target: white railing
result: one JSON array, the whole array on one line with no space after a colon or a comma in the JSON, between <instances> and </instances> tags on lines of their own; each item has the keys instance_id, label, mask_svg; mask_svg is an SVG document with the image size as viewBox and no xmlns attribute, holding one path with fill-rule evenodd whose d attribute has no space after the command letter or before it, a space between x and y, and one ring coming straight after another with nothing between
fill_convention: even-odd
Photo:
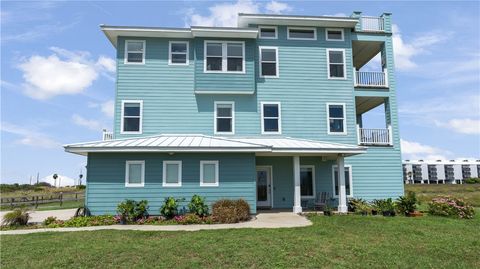
<instances>
[{"instance_id":1,"label":"white railing","mask_svg":"<svg viewBox=\"0 0 480 269\"><path fill-rule=\"evenodd\" d=\"M358 141L360 145L392 145L392 132L391 125L390 127L389 125L387 129L374 129L360 128L357 124Z\"/></svg>"},{"instance_id":2,"label":"white railing","mask_svg":"<svg viewBox=\"0 0 480 269\"><path fill-rule=\"evenodd\" d=\"M387 74L386 72L382 72L362 71L356 71L354 67L355 81L355 86L370 87L388 87L388 83Z\"/></svg>"},{"instance_id":3,"label":"white railing","mask_svg":"<svg viewBox=\"0 0 480 269\"><path fill-rule=\"evenodd\" d=\"M110 132L105 129L104 128L103 133L102 140L105 141L109 140L113 140L113 132Z\"/></svg>"},{"instance_id":4,"label":"white railing","mask_svg":"<svg viewBox=\"0 0 480 269\"><path fill-rule=\"evenodd\" d=\"M381 32L385 31L384 23L384 19L381 17L376 17L362 16L361 19L361 27L362 31Z\"/></svg>"}]
</instances>

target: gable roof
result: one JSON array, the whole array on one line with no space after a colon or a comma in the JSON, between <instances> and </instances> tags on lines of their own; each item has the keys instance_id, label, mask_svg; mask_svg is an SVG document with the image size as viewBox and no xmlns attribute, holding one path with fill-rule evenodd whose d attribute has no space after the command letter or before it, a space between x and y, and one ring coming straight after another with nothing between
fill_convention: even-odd
<instances>
[{"instance_id":1,"label":"gable roof","mask_svg":"<svg viewBox=\"0 0 480 269\"><path fill-rule=\"evenodd\" d=\"M180 152L247 152L271 154L284 154L288 153L309 154L344 154L353 155L366 152L366 148L353 145L341 144L310 140L298 139L286 137L268 137L236 138L216 137L197 134L199 135L181 134L166 134L147 137L142 137L89 142L65 145L65 151L82 155L86 155L91 152L165 152L169 153Z\"/></svg>"}]
</instances>

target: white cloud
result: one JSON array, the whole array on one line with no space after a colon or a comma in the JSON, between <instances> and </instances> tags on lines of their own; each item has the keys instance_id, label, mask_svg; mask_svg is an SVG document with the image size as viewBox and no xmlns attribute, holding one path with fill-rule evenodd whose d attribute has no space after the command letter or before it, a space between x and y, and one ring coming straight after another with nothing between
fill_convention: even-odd
<instances>
[{"instance_id":1,"label":"white cloud","mask_svg":"<svg viewBox=\"0 0 480 269\"><path fill-rule=\"evenodd\" d=\"M101 109L103 113L107 116L111 118L113 118L114 114L114 102L113 100L109 100L101 104Z\"/></svg>"},{"instance_id":2,"label":"white cloud","mask_svg":"<svg viewBox=\"0 0 480 269\"><path fill-rule=\"evenodd\" d=\"M73 123L80 126L85 127L91 130L97 131L101 131L103 128L103 124L99 121L91 119L87 119L77 114L73 114L75 115L72 115L72 119Z\"/></svg>"},{"instance_id":3,"label":"white cloud","mask_svg":"<svg viewBox=\"0 0 480 269\"><path fill-rule=\"evenodd\" d=\"M414 60L414 58L422 54L429 53L429 47L433 45L444 41L450 37L450 32L445 32L435 31L427 33L424 33L408 42L404 40L399 27L395 23L392 27L392 38L394 50L395 61L395 65L396 69L401 70L409 70L417 68L417 64Z\"/></svg>"},{"instance_id":4,"label":"white cloud","mask_svg":"<svg viewBox=\"0 0 480 269\"><path fill-rule=\"evenodd\" d=\"M427 160L448 159L448 156L451 156L452 153L446 150L431 146L422 144L417 142L409 141L401 139L401 147L402 155L403 159L422 159Z\"/></svg>"},{"instance_id":5,"label":"white cloud","mask_svg":"<svg viewBox=\"0 0 480 269\"><path fill-rule=\"evenodd\" d=\"M286 3L282 3L277 1L272 1L266 4L265 8L267 12L267 13L280 14L287 12L290 12L292 9L292 7Z\"/></svg>"},{"instance_id":6,"label":"white cloud","mask_svg":"<svg viewBox=\"0 0 480 269\"><path fill-rule=\"evenodd\" d=\"M42 133L13 124L6 122L2 122L0 125L0 131L15 134L21 137L15 141L15 143L34 147L51 149L49 148L57 148L61 146L61 144L53 139Z\"/></svg>"},{"instance_id":7,"label":"white cloud","mask_svg":"<svg viewBox=\"0 0 480 269\"><path fill-rule=\"evenodd\" d=\"M272 13L279 14L292 11L293 9L290 5L277 1L273 0L263 5L251 0L239 0L236 2L229 2L216 4L208 8L209 14L205 16L197 13L194 9L190 9L186 12L185 23L186 26L208 26L231 27L235 27L237 24L237 19L238 13L260 13L262 10L268 13Z\"/></svg>"},{"instance_id":8,"label":"white cloud","mask_svg":"<svg viewBox=\"0 0 480 269\"><path fill-rule=\"evenodd\" d=\"M55 47L52 47L53 54L47 57L35 55L23 60L17 67L23 72L23 77L25 81L23 85L23 92L28 96L35 99L48 99L58 95L71 94L77 94L83 92L86 88L90 87L97 78L99 73L110 72L110 73L115 71L112 59L102 56L95 62L90 59L90 53L83 51L71 51Z\"/></svg>"},{"instance_id":9,"label":"white cloud","mask_svg":"<svg viewBox=\"0 0 480 269\"><path fill-rule=\"evenodd\" d=\"M446 122L436 121L435 122L436 125L440 127L447 128L455 132L463 134L468 134L479 135L480 133L480 120L476 119L451 119Z\"/></svg>"}]
</instances>

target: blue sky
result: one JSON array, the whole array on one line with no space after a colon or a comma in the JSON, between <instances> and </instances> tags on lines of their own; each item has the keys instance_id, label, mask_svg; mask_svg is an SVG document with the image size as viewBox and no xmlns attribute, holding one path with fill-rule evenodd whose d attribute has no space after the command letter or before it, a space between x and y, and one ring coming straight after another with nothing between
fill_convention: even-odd
<instances>
[{"instance_id":1,"label":"blue sky","mask_svg":"<svg viewBox=\"0 0 480 269\"><path fill-rule=\"evenodd\" d=\"M480 4L476 1L407 2L315 1L241 1L166 1L158 2L96 1L72 2L61 1L19 2L1 1L1 183L26 182L39 171L40 177L55 173L77 178L87 160L83 157L65 153L60 145L101 139L101 128L112 129L115 68L114 49L99 29L98 24L179 27L194 25L230 26L236 23L236 12L314 15L350 15L355 9L376 17L385 11L393 13L397 92L403 157L411 159L464 158L480 158ZM368 118L368 124L374 127L381 123L381 112L377 108Z\"/></svg>"}]
</instances>

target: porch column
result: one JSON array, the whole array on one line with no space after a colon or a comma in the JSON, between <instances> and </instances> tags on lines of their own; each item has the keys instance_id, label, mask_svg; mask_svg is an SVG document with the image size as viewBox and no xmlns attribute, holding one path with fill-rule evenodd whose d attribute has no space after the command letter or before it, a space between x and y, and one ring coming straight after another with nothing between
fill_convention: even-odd
<instances>
[{"instance_id":1,"label":"porch column","mask_svg":"<svg viewBox=\"0 0 480 269\"><path fill-rule=\"evenodd\" d=\"M299 156L293 156L293 162L294 182L294 203L293 212L296 213L302 213L301 200L300 177L300 163Z\"/></svg>"},{"instance_id":2,"label":"porch column","mask_svg":"<svg viewBox=\"0 0 480 269\"><path fill-rule=\"evenodd\" d=\"M339 185L339 189L338 200L339 200L338 207L338 212L343 213L347 213L348 210L347 205L346 195L345 176L344 161L344 157L341 153L337 158L338 176Z\"/></svg>"}]
</instances>

